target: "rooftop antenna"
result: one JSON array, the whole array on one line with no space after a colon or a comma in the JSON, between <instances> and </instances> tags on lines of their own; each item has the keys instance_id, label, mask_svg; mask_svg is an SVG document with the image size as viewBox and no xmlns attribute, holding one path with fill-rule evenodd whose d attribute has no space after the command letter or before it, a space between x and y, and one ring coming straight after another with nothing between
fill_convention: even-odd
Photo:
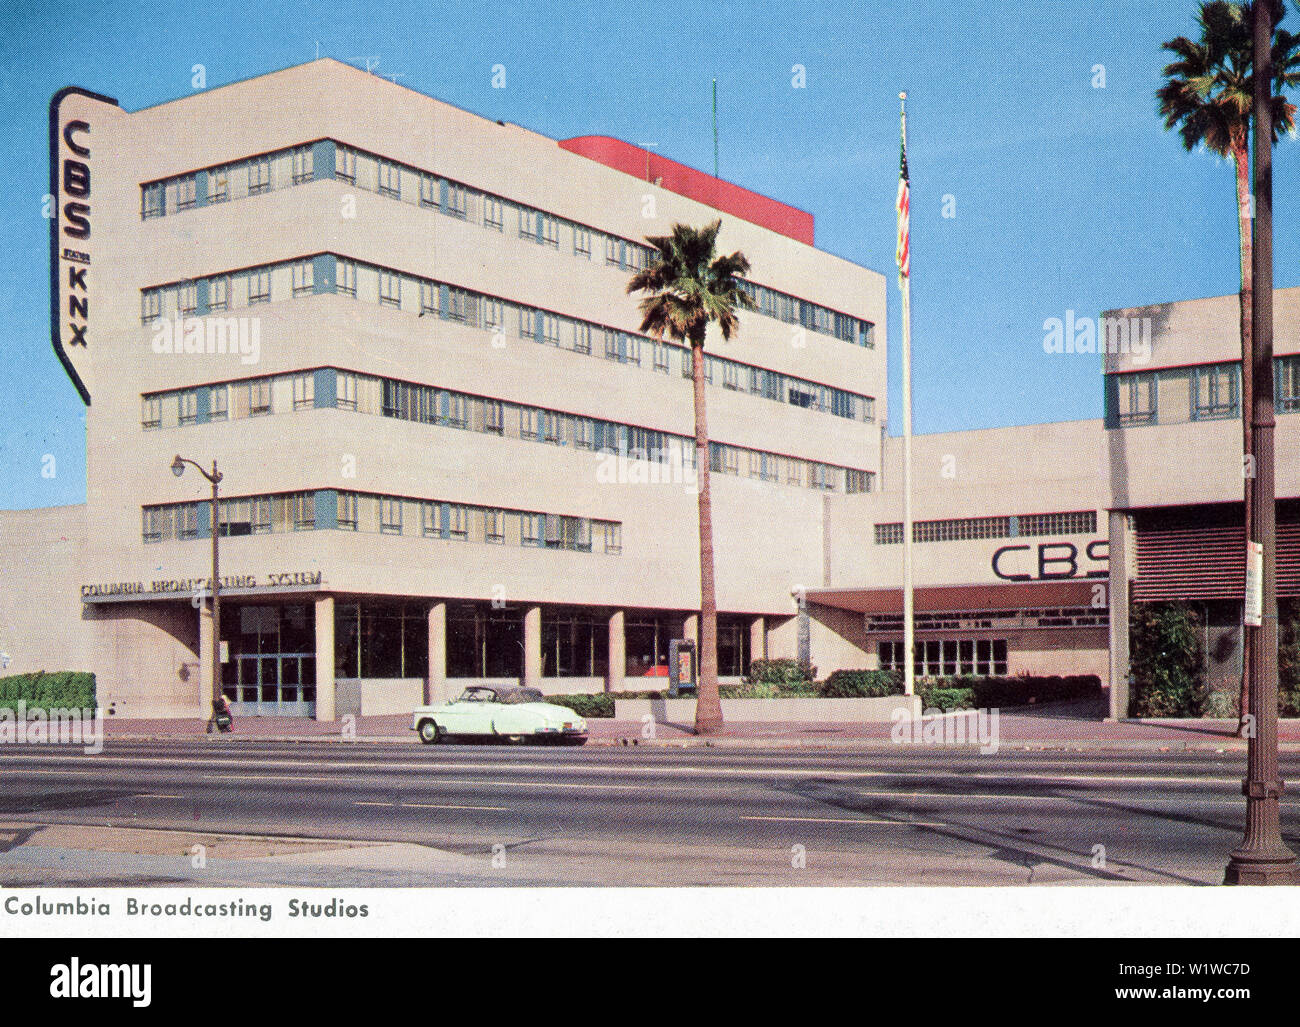
<instances>
[{"instance_id":1,"label":"rooftop antenna","mask_svg":"<svg viewBox=\"0 0 1300 1027\"><path fill-rule=\"evenodd\" d=\"M658 143L649 142L637 144L645 150L645 177L647 182L651 181L650 170L650 159L651 155L650 150L657 147Z\"/></svg>"},{"instance_id":2,"label":"rooftop antenna","mask_svg":"<svg viewBox=\"0 0 1300 1027\"><path fill-rule=\"evenodd\" d=\"M717 113L717 81L715 77L712 81L713 127L714 155L714 177L718 178L718 136Z\"/></svg>"},{"instance_id":3,"label":"rooftop antenna","mask_svg":"<svg viewBox=\"0 0 1300 1027\"><path fill-rule=\"evenodd\" d=\"M369 56L365 57L355 57L350 60L357 61L364 61L366 65L365 70L368 74L374 74L379 64L380 60L379 56Z\"/></svg>"},{"instance_id":4,"label":"rooftop antenna","mask_svg":"<svg viewBox=\"0 0 1300 1027\"><path fill-rule=\"evenodd\" d=\"M391 81L395 84L397 79L402 77L406 77L404 73L390 73L390 74L383 76Z\"/></svg>"},{"instance_id":5,"label":"rooftop antenna","mask_svg":"<svg viewBox=\"0 0 1300 1027\"><path fill-rule=\"evenodd\" d=\"M320 45L319 41L315 41L316 55L316 60L320 60Z\"/></svg>"}]
</instances>

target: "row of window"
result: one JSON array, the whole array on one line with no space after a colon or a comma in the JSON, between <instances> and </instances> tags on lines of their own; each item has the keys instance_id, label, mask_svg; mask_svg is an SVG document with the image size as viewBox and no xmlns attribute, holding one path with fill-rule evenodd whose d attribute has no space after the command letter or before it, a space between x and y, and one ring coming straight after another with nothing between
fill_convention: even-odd
<instances>
[{"instance_id":1,"label":"row of window","mask_svg":"<svg viewBox=\"0 0 1300 1027\"><path fill-rule=\"evenodd\" d=\"M226 537L308 530L333 529L584 552L620 553L622 548L621 523L595 519L345 491L322 490L233 498L219 501L219 534ZM210 537L211 505L207 500L143 507L143 539L145 543Z\"/></svg>"},{"instance_id":2,"label":"row of window","mask_svg":"<svg viewBox=\"0 0 1300 1027\"><path fill-rule=\"evenodd\" d=\"M596 452L622 453L629 458L685 468L695 468L695 439L666 432L411 383L325 368L306 372L143 395L142 426L146 430L326 407L336 408ZM712 471L785 484L846 493L871 492L875 473L714 442L710 444Z\"/></svg>"},{"instance_id":3,"label":"row of window","mask_svg":"<svg viewBox=\"0 0 1300 1027\"><path fill-rule=\"evenodd\" d=\"M914 642L914 676L930 678L971 675L984 676L1005 676L1007 672L1007 640L984 639L928 640ZM883 641L878 643L879 667L883 670L903 670L904 642Z\"/></svg>"},{"instance_id":4,"label":"row of window","mask_svg":"<svg viewBox=\"0 0 1300 1027\"><path fill-rule=\"evenodd\" d=\"M684 378L691 375L690 347L625 332L438 282L328 254L322 255L142 290L142 324L150 325L161 318L205 315L264 302L285 300L323 293L341 293L369 302L428 315L490 332L496 339L511 331L523 339L666 374L678 370ZM704 356L706 380L721 387L853 420L873 422L876 410L873 398L708 354Z\"/></svg>"},{"instance_id":5,"label":"row of window","mask_svg":"<svg viewBox=\"0 0 1300 1027\"><path fill-rule=\"evenodd\" d=\"M1097 511L1078 511L1073 512L922 521L913 522L913 542L917 543L1066 535L1095 533L1097 526ZM904 540L904 525L900 522L874 524L875 544L880 545L902 544Z\"/></svg>"},{"instance_id":6,"label":"row of window","mask_svg":"<svg viewBox=\"0 0 1300 1027\"><path fill-rule=\"evenodd\" d=\"M1023 629L1058 627L1106 627L1109 622L1109 612L1107 607L1077 606L1079 607L1033 608L1021 610L963 611L915 614L915 626L918 631L961 631ZM867 632L902 632L904 627L904 617L900 614L868 614L866 620Z\"/></svg>"},{"instance_id":7,"label":"row of window","mask_svg":"<svg viewBox=\"0 0 1300 1027\"><path fill-rule=\"evenodd\" d=\"M383 196L417 205L499 232L517 233L517 237L591 261L603 259L604 265L632 271L644 269L657 253L653 248L454 181L335 141L324 140L142 185L141 216L146 219L301 184L318 179L336 179ZM746 283L757 313L865 347L874 347L874 327L871 323L764 286Z\"/></svg>"},{"instance_id":8,"label":"row of window","mask_svg":"<svg viewBox=\"0 0 1300 1027\"><path fill-rule=\"evenodd\" d=\"M1112 428L1160 423L1165 424L1239 417L1241 412L1241 364L1233 362L1160 370L1127 372L1106 376L1106 425ZM1277 357L1274 362L1274 380L1275 412L1282 413L1300 411L1300 355Z\"/></svg>"}]
</instances>

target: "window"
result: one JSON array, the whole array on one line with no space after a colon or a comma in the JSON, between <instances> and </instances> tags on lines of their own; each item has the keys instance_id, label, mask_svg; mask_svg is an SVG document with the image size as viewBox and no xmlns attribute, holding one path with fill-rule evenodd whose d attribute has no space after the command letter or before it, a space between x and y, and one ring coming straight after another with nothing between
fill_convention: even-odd
<instances>
[{"instance_id":1,"label":"window","mask_svg":"<svg viewBox=\"0 0 1300 1027\"><path fill-rule=\"evenodd\" d=\"M314 408L314 374L309 372L305 374L294 375L292 383L293 393L293 409L298 410Z\"/></svg>"},{"instance_id":2,"label":"window","mask_svg":"<svg viewBox=\"0 0 1300 1027\"><path fill-rule=\"evenodd\" d=\"M357 410L358 375L349 373L339 373L336 378L336 404L339 409Z\"/></svg>"},{"instance_id":3,"label":"window","mask_svg":"<svg viewBox=\"0 0 1300 1027\"><path fill-rule=\"evenodd\" d=\"M436 208L439 204L439 186L436 178L423 172L420 176L420 185L419 202L422 207L429 208Z\"/></svg>"},{"instance_id":4,"label":"window","mask_svg":"<svg viewBox=\"0 0 1300 1027\"><path fill-rule=\"evenodd\" d=\"M449 504L447 508L448 514L448 537L454 540L465 541L468 537L468 529L469 511L466 506L457 504Z\"/></svg>"},{"instance_id":5,"label":"window","mask_svg":"<svg viewBox=\"0 0 1300 1027\"><path fill-rule=\"evenodd\" d=\"M445 201L442 205L442 212L449 215L463 220L467 219L468 205L467 191L464 186L453 183L447 181L445 192Z\"/></svg>"},{"instance_id":6,"label":"window","mask_svg":"<svg viewBox=\"0 0 1300 1027\"><path fill-rule=\"evenodd\" d=\"M592 350L592 338L593 330L591 325L583 322L574 322L574 351L583 354L590 354Z\"/></svg>"},{"instance_id":7,"label":"window","mask_svg":"<svg viewBox=\"0 0 1300 1027\"><path fill-rule=\"evenodd\" d=\"M846 469L846 492L850 494L868 493L872 492L873 484L873 472L850 469Z\"/></svg>"},{"instance_id":8,"label":"window","mask_svg":"<svg viewBox=\"0 0 1300 1027\"><path fill-rule=\"evenodd\" d=\"M422 502L421 507L421 532L424 537L440 537L441 531L439 522L440 518L440 504L432 502Z\"/></svg>"},{"instance_id":9,"label":"window","mask_svg":"<svg viewBox=\"0 0 1300 1027\"><path fill-rule=\"evenodd\" d=\"M145 396L142 401L142 428L147 429L160 428L162 423L161 410L161 396Z\"/></svg>"},{"instance_id":10,"label":"window","mask_svg":"<svg viewBox=\"0 0 1300 1027\"><path fill-rule=\"evenodd\" d=\"M592 234L590 229L574 225L574 249L575 255L590 259L592 255Z\"/></svg>"},{"instance_id":11,"label":"window","mask_svg":"<svg viewBox=\"0 0 1300 1027\"><path fill-rule=\"evenodd\" d=\"M620 554L622 550L621 539L621 524L610 522L600 522L604 553L615 555Z\"/></svg>"},{"instance_id":12,"label":"window","mask_svg":"<svg viewBox=\"0 0 1300 1027\"><path fill-rule=\"evenodd\" d=\"M420 280L420 310L422 314L438 313L438 299L439 289L435 283L425 280Z\"/></svg>"},{"instance_id":13,"label":"window","mask_svg":"<svg viewBox=\"0 0 1300 1027\"><path fill-rule=\"evenodd\" d=\"M545 529L546 516L542 514L522 513L520 517L521 521L521 544L525 546L541 547Z\"/></svg>"},{"instance_id":14,"label":"window","mask_svg":"<svg viewBox=\"0 0 1300 1027\"><path fill-rule=\"evenodd\" d=\"M448 291L448 309L445 315L448 319L477 326L478 320L477 297L463 289L451 288Z\"/></svg>"},{"instance_id":15,"label":"window","mask_svg":"<svg viewBox=\"0 0 1300 1027\"><path fill-rule=\"evenodd\" d=\"M303 147L294 150L291 157L291 166L292 182L296 185L309 182L313 179L313 151L311 147Z\"/></svg>"},{"instance_id":16,"label":"window","mask_svg":"<svg viewBox=\"0 0 1300 1027\"><path fill-rule=\"evenodd\" d=\"M248 288L249 292L248 301L250 305L261 302L269 302L271 297L271 275L269 269L259 269L248 273Z\"/></svg>"},{"instance_id":17,"label":"window","mask_svg":"<svg viewBox=\"0 0 1300 1027\"><path fill-rule=\"evenodd\" d=\"M227 420L229 415L228 402L228 387L224 385L217 385L209 388L209 420Z\"/></svg>"},{"instance_id":18,"label":"window","mask_svg":"<svg viewBox=\"0 0 1300 1027\"><path fill-rule=\"evenodd\" d=\"M739 377L739 368L735 364L728 361L723 363L722 369L723 373L722 382L722 386L727 389L734 390L740 390Z\"/></svg>"},{"instance_id":19,"label":"window","mask_svg":"<svg viewBox=\"0 0 1300 1027\"><path fill-rule=\"evenodd\" d=\"M487 328L496 329L503 328L505 323L504 314L504 304L499 300L488 297L480 297L482 306L483 326Z\"/></svg>"},{"instance_id":20,"label":"window","mask_svg":"<svg viewBox=\"0 0 1300 1027\"><path fill-rule=\"evenodd\" d=\"M357 155L355 151L343 146L335 146L335 174L336 178L355 185L357 172Z\"/></svg>"},{"instance_id":21,"label":"window","mask_svg":"<svg viewBox=\"0 0 1300 1027\"><path fill-rule=\"evenodd\" d=\"M143 522L142 533L143 541L147 543L160 541L165 537L171 537L171 509L158 507L144 507L143 512Z\"/></svg>"},{"instance_id":22,"label":"window","mask_svg":"<svg viewBox=\"0 0 1300 1027\"><path fill-rule=\"evenodd\" d=\"M379 304L401 308L401 277L397 273L381 270L379 276Z\"/></svg>"},{"instance_id":23,"label":"window","mask_svg":"<svg viewBox=\"0 0 1300 1027\"><path fill-rule=\"evenodd\" d=\"M380 501L380 533L401 534L402 530L402 499L390 497L383 497Z\"/></svg>"},{"instance_id":24,"label":"window","mask_svg":"<svg viewBox=\"0 0 1300 1027\"><path fill-rule=\"evenodd\" d=\"M269 191L271 187L271 167L269 158L264 157L251 160L248 165L248 192L250 196Z\"/></svg>"},{"instance_id":25,"label":"window","mask_svg":"<svg viewBox=\"0 0 1300 1027\"><path fill-rule=\"evenodd\" d=\"M191 208L196 205L196 181L193 175L176 181L176 194L177 198L176 207L177 211Z\"/></svg>"},{"instance_id":26,"label":"window","mask_svg":"<svg viewBox=\"0 0 1300 1027\"><path fill-rule=\"evenodd\" d=\"M142 219L165 216L165 185L161 183L151 183L142 188Z\"/></svg>"},{"instance_id":27,"label":"window","mask_svg":"<svg viewBox=\"0 0 1300 1027\"><path fill-rule=\"evenodd\" d=\"M356 298L357 294L357 267L354 261L339 260L336 265L336 288L339 293Z\"/></svg>"},{"instance_id":28,"label":"window","mask_svg":"<svg viewBox=\"0 0 1300 1027\"><path fill-rule=\"evenodd\" d=\"M501 200L490 196L485 196L483 201L484 207L483 223L485 227L491 228L501 231L504 226L504 219L503 204Z\"/></svg>"},{"instance_id":29,"label":"window","mask_svg":"<svg viewBox=\"0 0 1300 1027\"><path fill-rule=\"evenodd\" d=\"M483 513L485 525L485 541L490 544L504 544L505 540L505 515L503 510L497 509L485 509Z\"/></svg>"},{"instance_id":30,"label":"window","mask_svg":"<svg viewBox=\"0 0 1300 1027\"><path fill-rule=\"evenodd\" d=\"M1096 511L1024 515L1017 517L1019 536L1042 536L1096 533L1097 527L1097 518Z\"/></svg>"},{"instance_id":31,"label":"window","mask_svg":"<svg viewBox=\"0 0 1300 1027\"><path fill-rule=\"evenodd\" d=\"M1208 420L1238 415L1238 379L1239 365L1224 364L1211 367L1201 367L1193 369L1193 391L1191 416L1193 420Z\"/></svg>"},{"instance_id":32,"label":"window","mask_svg":"<svg viewBox=\"0 0 1300 1027\"><path fill-rule=\"evenodd\" d=\"M885 524L874 524L875 544L879 545L902 544L904 540L904 525L900 523L889 523Z\"/></svg>"},{"instance_id":33,"label":"window","mask_svg":"<svg viewBox=\"0 0 1300 1027\"><path fill-rule=\"evenodd\" d=\"M254 497L251 501L252 534L263 534L270 533L272 528L272 502L270 497Z\"/></svg>"},{"instance_id":34,"label":"window","mask_svg":"<svg viewBox=\"0 0 1300 1027\"><path fill-rule=\"evenodd\" d=\"M543 312L541 316L542 339L547 343L554 345L559 345L560 329L560 323L559 319L556 315Z\"/></svg>"},{"instance_id":35,"label":"window","mask_svg":"<svg viewBox=\"0 0 1300 1027\"><path fill-rule=\"evenodd\" d=\"M396 164L381 159L378 163L378 192L382 195L392 198L400 198L400 169Z\"/></svg>"},{"instance_id":36,"label":"window","mask_svg":"<svg viewBox=\"0 0 1300 1027\"><path fill-rule=\"evenodd\" d=\"M174 509L175 519L176 537L183 539L194 539L199 537L198 516L198 506L191 503L178 506Z\"/></svg>"},{"instance_id":37,"label":"window","mask_svg":"<svg viewBox=\"0 0 1300 1027\"><path fill-rule=\"evenodd\" d=\"M142 301L141 318L142 324L149 325L161 317L161 290L156 289L142 291Z\"/></svg>"},{"instance_id":38,"label":"window","mask_svg":"<svg viewBox=\"0 0 1300 1027\"><path fill-rule=\"evenodd\" d=\"M293 296L297 298L314 292L314 266L312 260L298 261L292 267L292 282Z\"/></svg>"},{"instance_id":39,"label":"window","mask_svg":"<svg viewBox=\"0 0 1300 1027\"><path fill-rule=\"evenodd\" d=\"M500 435L504 435L504 406L500 401L490 400L484 400L484 432Z\"/></svg>"},{"instance_id":40,"label":"window","mask_svg":"<svg viewBox=\"0 0 1300 1027\"><path fill-rule=\"evenodd\" d=\"M354 531L358 530L358 498L355 493L342 492L338 493L338 509L337 522L340 529Z\"/></svg>"},{"instance_id":41,"label":"window","mask_svg":"<svg viewBox=\"0 0 1300 1027\"><path fill-rule=\"evenodd\" d=\"M591 551L590 522L584 518L548 514L543 516L545 521L545 544L547 548L575 551Z\"/></svg>"},{"instance_id":42,"label":"window","mask_svg":"<svg viewBox=\"0 0 1300 1027\"><path fill-rule=\"evenodd\" d=\"M669 373L670 369L670 356L671 348L667 343L660 341L652 342L653 348L654 370L664 373Z\"/></svg>"},{"instance_id":43,"label":"window","mask_svg":"<svg viewBox=\"0 0 1300 1027\"><path fill-rule=\"evenodd\" d=\"M228 311L230 303L230 276L218 276L208 280L208 306L209 312Z\"/></svg>"},{"instance_id":44,"label":"window","mask_svg":"<svg viewBox=\"0 0 1300 1027\"><path fill-rule=\"evenodd\" d=\"M207 177L208 192L207 199L208 203L213 204L228 201L230 197L229 184L230 177L228 168L217 168L209 171Z\"/></svg>"},{"instance_id":45,"label":"window","mask_svg":"<svg viewBox=\"0 0 1300 1027\"><path fill-rule=\"evenodd\" d=\"M1291 412L1300 410L1300 356L1287 356L1276 359L1276 383L1275 387L1276 407L1278 412Z\"/></svg>"},{"instance_id":46,"label":"window","mask_svg":"<svg viewBox=\"0 0 1300 1027\"><path fill-rule=\"evenodd\" d=\"M193 315L197 309L197 285L194 281L180 284L178 291L178 307L181 315Z\"/></svg>"},{"instance_id":47,"label":"window","mask_svg":"<svg viewBox=\"0 0 1300 1027\"><path fill-rule=\"evenodd\" d=\"M1123 374L1117 376L1118 402L1119 406L1118 418L1120 426L1127 426L1154 423L1157 415L1156 406L1156 377L1150 372Z\"/></svg>"},{"instance_id":48,"label":"window","mask_svg":"<svg viewBox=\"0 0 1300 1027\"><path fill-rule=\"evenodd\" d=\"M271 399L272 395L271 384L270 380L261 380L248 383L249 416L265 415L271 413Z\"/></svg>"},{"instance_id":49,"label":"window","mask_svg":"<svg viewBox=\"0 0 1300 1027\"><path fill-rule=\"evenodd\" d=\"M295 493L290 498L290 507L294 530L315 530L314 493Z\"/></svg>"}]
</instances>

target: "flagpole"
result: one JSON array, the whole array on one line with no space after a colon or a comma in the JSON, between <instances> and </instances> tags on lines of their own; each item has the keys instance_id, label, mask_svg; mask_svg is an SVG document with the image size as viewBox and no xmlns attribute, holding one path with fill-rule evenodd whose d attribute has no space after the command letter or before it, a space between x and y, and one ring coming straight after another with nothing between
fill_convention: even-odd
<instances>
[{"instance_id":1,"label":"flagpole","mask_svg":"<svg viewBox=\"0 0 1300 1027\"><path fill-rule=\"evenodd\" d=\"M912 443L911 317L910 292L910 183L907 198L908 206L907 255L900 250L900 287L902 295L903 346L902 353L903 393L903 475L904 509L903 537L904 547L903 585L904 641L903 652L905 696L915 695L915 628L913 574ZM904 91L900 96L900 109L904 171L906 176L907 118L905 104L907 95Z\"/></svg>"}]
</instances>

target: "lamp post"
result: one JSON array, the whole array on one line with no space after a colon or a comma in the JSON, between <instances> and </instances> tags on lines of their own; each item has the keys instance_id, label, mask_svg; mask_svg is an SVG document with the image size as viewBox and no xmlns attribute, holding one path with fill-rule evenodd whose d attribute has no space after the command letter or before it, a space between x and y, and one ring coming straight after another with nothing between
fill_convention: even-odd
<instances>
[{"instance_id":1,"label":"lamp post","mask_svg":"<svg viewBox=\"0 0 1300 1027\"><path fill-rule=\"evenodd\" d=\"M183 475L186 463L194 467L212 484L210 529L212 544L212 569L211 573L212 647L211 657L212 677L212 697L214 715L222 689L220 642L219 530L220 526L218 487L223 477L214 459L210 473L195 461L177 455L171 465L172 473L178 478Z\"/></svg>"},{"instance_id":2,"label":"lamp post","mask_svg":"<svg viewBox=\"0 0 1300 1027\"><path fill-rule=\"evenodd\" d=\"M1278 759L1278 617L1276 596L1274 396L1273 377L1273 256L1272 177L1273 3L1257 0L1254 6L1254 119L1255 206L1253 268L1255 287L1252 352L1247 354L1254 386L1251 418L1256 464L1252 486L1254 539L1263 549L1259 624L1247 630L1246 656L1250 682L1249 711L1253 728L1248 741L1248 771L1242 787L1247 799L1247 822L1243 841L1232 853L1225 875L1225 884L1256 885L1294 884L1300 882L1295 857L1280 836L1279 801L1283 788Z\"/></svg>"}]
</instances>

